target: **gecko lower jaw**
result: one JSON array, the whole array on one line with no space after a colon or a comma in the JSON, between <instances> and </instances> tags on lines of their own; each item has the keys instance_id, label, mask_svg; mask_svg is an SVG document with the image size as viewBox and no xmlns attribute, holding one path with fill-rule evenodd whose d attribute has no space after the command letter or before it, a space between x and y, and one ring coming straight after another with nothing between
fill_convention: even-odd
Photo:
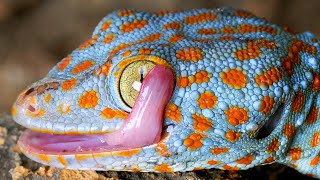
<instances>
[{"instance_id":1,"label":"gecko lower jaw","mask_svg":"<svg viewBox=\"0 0 320 180\"><path fill-rule=\"evenodd\" d=\"M172 70L162 65L156 65L149 73L143 81L140 92L133 107L131 112L120 129L111 133L100 134L78 135L56 134L48 134L34 131L27 129L20 137L18 144L25 150L30 153L43 154L58 154L56 155L67 154L96 153L101 152L121 150L129 149L147 146L159 142L161 138L163 119L163 111L171 96L174 86L174 82Z\"/></svg>"}]
</instances>

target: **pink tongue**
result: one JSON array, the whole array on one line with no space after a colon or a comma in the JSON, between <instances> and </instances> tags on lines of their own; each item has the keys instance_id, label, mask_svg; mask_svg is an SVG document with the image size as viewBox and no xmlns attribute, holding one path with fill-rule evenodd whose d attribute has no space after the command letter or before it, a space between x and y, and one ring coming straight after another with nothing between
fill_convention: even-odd
<instances>
[{"instance_id":1,"label":"pink tongue","mask_svg":"<svg viewBox=\"0 0 320 180\"><path fill-rule=\"evenodd\" d=\"M128 149L145 146L156 143L160 140L162 128L163 112L166 105L171 96L174 84L173 75L171 70L162 65L156 65L149 73L143 81L141 89L133 108L131 112L120 129L116 132L100 135L54 135L35 132L28 130L25 131L20 138L19 143L20 145L30 151L37 152L53 153L60 154L76 152L81 152L102 151Z\"/></svg>"}]
</instances>

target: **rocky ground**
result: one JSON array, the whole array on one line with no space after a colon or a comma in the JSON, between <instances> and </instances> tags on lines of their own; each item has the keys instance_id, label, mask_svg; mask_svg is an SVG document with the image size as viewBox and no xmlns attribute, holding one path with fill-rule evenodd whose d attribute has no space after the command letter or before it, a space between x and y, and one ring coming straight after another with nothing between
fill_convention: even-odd
<instances>
[{"instance_id":1,"label":"rocky ground","mask_svg":"<svg viewBox=\"0 0 320 180\"><path fill-rule=\"evenodd\" d=\"M185 179L189 180L200 179L257 179L261 180L266 179L272 179L272 180L293 178L304 179L313 179L299 173L293 169L279 164L275 164L263 166L259 166L245 171L226 171L214 169L180 173L155 173L121 172L107 171L109 172L89 171L84 171L60 169L44 166L29 159L22 154L19 148L16 144L19 136L23 130L23 128L15 123L8 114L2 113L0 116L0 180L19 179L41 180L54 179L97 179L101 180L110 179L166 179L170 180L177 179Z\"/></svg>"}]
</instances>

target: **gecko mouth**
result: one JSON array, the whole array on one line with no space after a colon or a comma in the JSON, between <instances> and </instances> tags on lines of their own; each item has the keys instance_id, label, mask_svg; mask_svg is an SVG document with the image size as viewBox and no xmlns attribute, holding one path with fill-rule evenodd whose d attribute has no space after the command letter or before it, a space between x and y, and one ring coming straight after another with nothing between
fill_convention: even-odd
<instances>
[{"instance_id":1,"label":"gecko mouth","mask_svg":"<svg viewBox=\"0 0 320 180\"><path fill-rule=\"evenodd\" d=\"M43 154L58 154L56 155L69 154L96 153L101 152L123 150L147 146L159 142L161 138L163 119L163 112L166 105L171 97L174 85L174 80L172 70L162 65L156 65L148 74L142 83L141 89L130 114L119 130L111 133L100 134L78 135L56 134L48 134L34 131L27 129L20 137L18 143L21 148L28 153Z\"/></svg>"}]
</instances>

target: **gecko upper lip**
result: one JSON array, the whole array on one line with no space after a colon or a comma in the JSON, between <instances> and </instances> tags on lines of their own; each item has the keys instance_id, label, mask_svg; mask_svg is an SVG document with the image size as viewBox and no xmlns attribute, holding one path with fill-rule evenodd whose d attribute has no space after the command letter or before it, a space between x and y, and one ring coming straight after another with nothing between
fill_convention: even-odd
<instances>
[{"instance_id":1,"label":"gecko upper lip","mask_svg":"<svg viewBox=\"0 0 320 180\"><path fill-rule=\"evenodd\" d=\"M163 121L163 111L172 94L174 83L172 70L162 65L157 65L151 70L142 83L141 89L131 112L120 129L115 132L103 134L87 135L48 134L27 130L22 134L18 142L21 147L30 153L55 154L73 154L111 151L129 149L141 147L153 144L160 141Z\"/></svg>"}]
</instances>

